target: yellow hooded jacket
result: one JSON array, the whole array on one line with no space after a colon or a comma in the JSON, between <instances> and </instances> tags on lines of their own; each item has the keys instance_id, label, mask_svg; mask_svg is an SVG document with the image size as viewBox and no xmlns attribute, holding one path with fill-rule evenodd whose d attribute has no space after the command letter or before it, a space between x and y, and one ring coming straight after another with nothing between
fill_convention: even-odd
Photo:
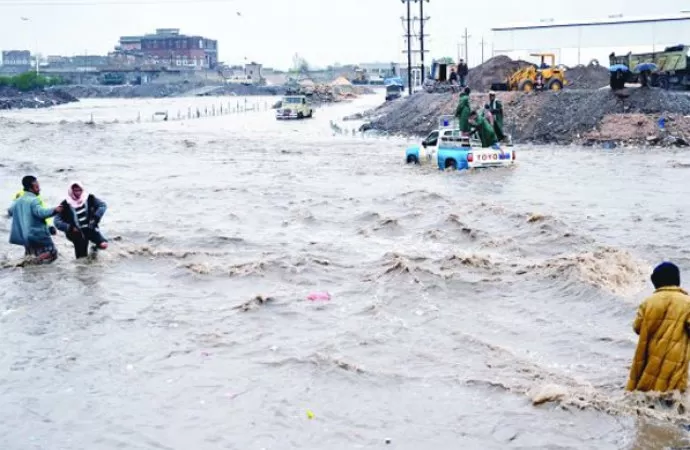
<instances>
[{"instance_id":1,"label":"yellow hooded jacket","mask_svg":"<svg viewBox=\"0 0 690 450\"><path fill-rule=\"evenodd\" d=\"M690 360L690 297L681 287L662 287L640 305L633 327L634 331L640 335L627 386L627 391L658 392L678 391L685 392L688 381L688 367Z\"/></svg>"},{"instance_id":2,"label":"yellow hooded jacket","mask_svg":"<svg viewBox=\"0 0 690 450\"><path fill-rule=\"evenodd\" d=\"M48 227L52 227L54 226L52 217L49 218L45 220L45 222ZM16 193L13 200L17 200L18 199L24 195L25 191L24 192L23 190ZM40 196L38 196L39 202L41 206L41 207L46 208L46 206L43 200Z\"/></svg>"}]
</instances>

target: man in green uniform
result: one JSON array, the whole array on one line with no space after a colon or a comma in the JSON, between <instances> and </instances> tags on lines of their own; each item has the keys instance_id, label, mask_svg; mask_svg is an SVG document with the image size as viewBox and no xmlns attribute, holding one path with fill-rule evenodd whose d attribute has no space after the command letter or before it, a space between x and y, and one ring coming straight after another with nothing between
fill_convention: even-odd
<instances>
[{"instance_id":1,"label":"man in green uniform","mask_svg":"<svg viewBox=\"0 0 690 450\"><path fill-rule=\"evenodd\" d=\"M470 89L466 87L462 93L461 92L459 103L457 107L455 115L459 120L460 131L464 133L469 133L471 129L469 119L471 111L470 100Z\"/></svg>"},{"instance_id":2,"label":"man in green uniform","mask_svg":"<svg viewBox=\"0 0 690 450\"><path fill-rule=\"evenodd\" d=\"M496 136L499 141L503 141L506 137L503 131L503 106L501 102L496 99L496 93L490 90L489 97L489 103L487 104L488 108L491 112L493 117L493 126Z\"/></svg>"},{"instance_id":3,"label":"man in green uniform","mask_svg":"<svg viewBox=\"0 0 690 450\"><path fill-rule=\"evenodd\" d=\"M493 128L489 122L487 121L485 117L478 115L476 111L472 111L469 118L469 122L473 127L472 133L477 132L481 141L483 148L490 148L488 147L497 148L498 146L498 140Z\"/></svg>"}]
</instances>

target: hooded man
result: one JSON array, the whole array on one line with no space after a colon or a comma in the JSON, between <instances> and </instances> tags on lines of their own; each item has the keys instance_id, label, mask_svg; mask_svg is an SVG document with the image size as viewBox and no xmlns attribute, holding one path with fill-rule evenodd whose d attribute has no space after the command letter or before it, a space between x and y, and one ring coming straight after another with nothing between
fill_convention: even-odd
<instances>
[{"instance_id":1,"label":"hooded man","mask_svg":"<svg viewBox=\"0 0 690 450\"><path fill-rule=\"evenodd\" d=\"M493 128L486 118L472 110L469 121L473 127L473 131L476 131L481 141L483 148L493 148L497 147L498 141Z\"/></svg>"},{"instance_id":2,"label":"hooded man","mask_svg":"<svg viewBox=\"0 0 690 450\"><path fill-rule=\"evenodd\" d=\"M496 94L494 91L490 91L489 96L489 101L486 106L491 112L494 119L493 124L494 130L498 140L502 142L505 138L505 134L503 132L503 106L501 102L496 98Z\"/></svg>"},{"instance_id":3,"label":"hooded man","mask_svg":"<svg viewBox=\"0 0 690 450\"><path fill-rule=\"evenodd\" d=\"M469 121L471 111L470 98L470 89L466 87L462 93L461 93L455 115L459 121L460 130L464 133L468 133L471 131L471 127Z\"/></svg>"},{"instance_id":4,"label":"hooded man","mask_svg":"<svg viewBox=\"0 0 690 450\"><path fill-rule=\"evenodd\" d=\"M34 176L25 176L22 180L24 194L16 199L8 210L8 214L12 219L12 225L9 243L25 247L25 256L33 256L41 263L50 263L57 259L58 253L54 245L46 220L62 212L63 207L59 206L53 209L42 207L40 197L40 185Z\"/></svg>"},{"instance_id":5,"label":"hooded man","mask_svg":"<svg viewBox=\"0 0 690 450\"><path fill-rule=\"evenodd\" d=\"M658 392L678 391L686 392L688 377L688 365L690 358L690 297L680 286L680 272L677 266L666 261L655 268L650 278L656 291L640 305L633 327L639 338L627 386L627 391Z\"/></svg>"}]
</instances>

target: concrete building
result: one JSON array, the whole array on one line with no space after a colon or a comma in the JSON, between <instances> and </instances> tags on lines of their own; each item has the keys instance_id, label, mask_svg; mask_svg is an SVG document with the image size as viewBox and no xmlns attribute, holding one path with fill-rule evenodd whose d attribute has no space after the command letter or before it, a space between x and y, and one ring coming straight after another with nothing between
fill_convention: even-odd
<instances>
[{"instance_id":1,"label":"concrete building","mask_svg":"<svg viewBox=\"0 0 690 450\"><path fill-rule=\"evenodd\" d=\"M253 62L245 64L244 71L245 75L256 82L259 82L263 80L262 68L262 64Z\"/></svg>"},{"instance_id":2,"label":"concrete building","mask_svg":"<svg viewBox=\"0 0 690 450\"><path fill-rule=\"evenodd\" d=\"M559 62L567 65L586 64L595 58L603 65L608 65L608 55L613 52L617 54L625 54L629 52L645 52L662 50L666 47L681 44L690 44L690 14L682 14L647 17L626 17L619 15L597 20L573 22L564 22L544 21L537 23L514 24L493 28L493 46L492 53L496 55L503 54L516 58L527 58L530 52L554 52Z\"/></svg>"},{"instance_id":3,"label":"concrete building","mask_svg":"<svg viewBox=\"0 0 690 450\"><path fill-rule=\"evenodd\" d=\"M31 52L27 50L12 50L8 51L2 51L2 57L1 64L5 66L18 66L29 67L32 63Z\"/></svg>"},{"instance_id":4,"label":"concrete building","mask_svg":"<svg viewBox=\"0 0 690 450\"><path fill-rule=\"evenodd\" d=\"M121 60L130 61L139 57L145 62L173 68L189 68L196 69L209 68L214 69L218 64L218 42L198 35L187 35L181 34L179 29L156 29L155 34L148 34L141 36L122 36L113 56L118 60L118 55L122 56Z\"/></svg>"}]
</instances>

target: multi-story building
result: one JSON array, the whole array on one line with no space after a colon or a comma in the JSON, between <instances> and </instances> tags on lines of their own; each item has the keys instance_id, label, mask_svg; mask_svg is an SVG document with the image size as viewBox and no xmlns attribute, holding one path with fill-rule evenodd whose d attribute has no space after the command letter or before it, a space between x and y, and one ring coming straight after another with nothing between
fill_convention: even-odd
<instances>
[{"instance_id":1,"label":"multi-story building","mask_svg":"<svg viewBox=\"0 0 690 450\"><path fill-rule=\"evenodd\" d=\"M180 29L157 29L155 34L148 34L139 37L133 36L121 36L119 45L115 52L125 55L141 56L145 62L169 67L190 68L215 68L218 63L218 41L195 35L188 35L180 34Z\"/></svg>"},{"instance_id":2,"label":"multi-story building","mask_svg":"<svg viewBox=\"0 0 690 450\"><path fill-rule=\"evenodd\" d=\"M2 65L7 66L31 66L32 63L30 51L26 50L12 50L8 51L2 51Z\"/></svg>"}]
</instances>

